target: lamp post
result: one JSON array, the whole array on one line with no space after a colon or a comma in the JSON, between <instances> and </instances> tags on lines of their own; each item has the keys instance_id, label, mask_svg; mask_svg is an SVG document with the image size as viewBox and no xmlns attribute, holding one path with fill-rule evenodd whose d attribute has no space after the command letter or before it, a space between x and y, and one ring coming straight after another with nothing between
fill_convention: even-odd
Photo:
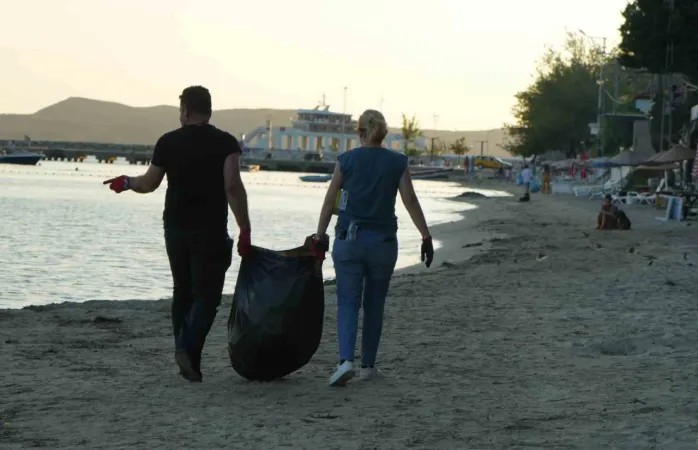
<instances>
[{"instance_id":1,"label":"lamp post","mask_svg":"<svg viewBox=\"0 0 698 450\"><path fill-rule=\"evenodd\" d=\"M597 155L602 158L603 154L603 130L602 121L604 113L603 108L604 63L602 60L600 67L599 78L598 83L597 118L598 129L597 140ZM590 36L580 29L579 32L585 37L593 42L598 39L602 40L602 55L606 55L606 45L607 37L602 37Z\"/></svg>"},{"instance_id":2,"label":"lamp post","mask_svg":"<svg viewBox=\"0 0 698 450\"><path fill-rule=\"evenodd\" d=\"M434 143L437 138L435 136L431 138L431 151L430 160L433 164L434 158L434 154L435 150L434 147ZM437 125L439 117L438 115L434 113L432 119L433 117L434 129L434 136L436 133Z\"/></svg>"},{"instance_id":3,"label":"lamp post","mask_svg":"<svg viewBox=\"0 0 698 450\"><path fill-rule=\"evenodd\" d=\"M347 88L346 85L343 89L343 102L342 123L342 133L344 134L346 131L346 122L347 122L346 118L346 114L347 94Z\"/></svg>"}]
</instances>

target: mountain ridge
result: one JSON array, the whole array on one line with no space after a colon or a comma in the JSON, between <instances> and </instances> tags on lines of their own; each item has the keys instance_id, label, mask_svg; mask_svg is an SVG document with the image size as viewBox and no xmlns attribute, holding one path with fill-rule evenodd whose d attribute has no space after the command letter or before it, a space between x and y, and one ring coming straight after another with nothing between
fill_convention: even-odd
<instances>
[{"instance_id":1,"label":"mountain ridge","mask_svg":"<svg viewBox=\"0 0 698 450\"><path fill-rule=\"evenodd\" d=\"M25 134L36 140L46 140L146 144L152 144L164 133L179 126L178 118L179 114L178 107L169 105L159 105L136 107L117 102L98 100L81 97L71 97L40 109L33 114L0 114L0 139L23 139ZM251 108L214 110L211 123L237 136L248 132L270 120L277 126L289 126L297 111L289 109ZM509 156L501 147L505 134L502 129L465 131L431 130L424 129L423 134L428 137L435 137L451 142L465 135L473 153L479 153L480 146L474 141L489 140L487 154L499 156ZM392 131L400 131L393 126Z\"/></svg>"}]
</instances>

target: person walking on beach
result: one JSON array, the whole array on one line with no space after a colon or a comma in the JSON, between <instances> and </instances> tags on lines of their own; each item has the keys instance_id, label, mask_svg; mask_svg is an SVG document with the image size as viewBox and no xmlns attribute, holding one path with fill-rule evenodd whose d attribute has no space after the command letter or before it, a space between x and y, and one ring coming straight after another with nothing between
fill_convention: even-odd
<instances>
[{"instance_id":1,"label":"person walking on beach","mask_svg":"<svg viewBox=\"0 0 698 450\"><path fill-rule=\"evenodd\" d=\"M551 181L552 175L550 166L546 164L543 168L542 179L542 185L541 192L544 194L551 194Z\"/></svg>"},{"instance_id":2,"label":"person walking on beach","mask_svg":"<svg viewBox=\"0 0 698 450\"><path fill-rule=\"evenodd\" d=\"M203 347L220 305L226 272L231 264L233 243L227 232L228 206L232 210L239 228L238 253L244 257L251 251L251 235L246 192L240 176L240 156L242 151L236 137L209 124L212 113L211 95L202 85L185 88L180 97L180 127L161 136L155 146L151 164L144 175L136 177L120 176L103 182L117 193L129 190L139 193L151 193L159 187L166 173L168 180L163 217L165 242L173 279L172 323L175 340L175 360L183 377L190 381L202 381L201 356Z\"/></svg>"},{"instance_id":3,"label":"person walking on beach","mask_svg":"<svg viewBox=\"0 0 698 450\"><path fill-rule=\"evenodd\" d=\"M336 275L337 297L337 322L339 346L339 366L328 382L332 386L342 386L354 376L354 355L358 330L358 313L363 301L364 310L360 376L364 380L381 374L375 367L377 353L382 330L385 303L391 279L398 256L397 221L395 214L395 203L398 191L411 218L421 235L421 258L428 268L433 261L434 249L425 218L412 183L406 155L381 147L388 130L386 122L380 111L367 110L358 119L358 133L361 146L340 155L322 207L315 239L319 248L326 249L329 239L326 234L338 193L340 197L332 255Z\"/></svg>"},{"instance_id":4,"label":"person walking on beach","mask_svg":"<svg viewBox=\"0 0 698 450\"><path fill-rule=\"evenodd\" d=\"M528 164L525 164L523 169L521 173L522 184L523 184L525 190L524 195L520 200L526 201L530 201L530 184L533 177L533 173L531 169Z\"/></svg>"}]
</instances>

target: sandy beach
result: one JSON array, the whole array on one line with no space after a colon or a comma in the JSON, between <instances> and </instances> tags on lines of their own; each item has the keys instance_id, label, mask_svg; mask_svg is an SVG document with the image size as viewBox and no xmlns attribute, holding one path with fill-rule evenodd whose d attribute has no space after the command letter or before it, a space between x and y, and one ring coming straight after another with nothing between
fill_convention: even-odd
<instances>
[{"instance_id":1,"label":"sandy beach","mask_svg":"<svg viewBox=\"0 0 698 450\"><path fill-rule=\"evenodd\" d=\"M227 353L226 326L231 300L226 296L203 356L204 383L192 385L178 377L173 355L168 301L100 301L32 307L22 310L0 310L0 447L4 450L42 447L54 449L379 449L694 449L698 447L698 283L698 223L659 222L657 210L643 205L625 208L634 225L630 232L594 231L598 201L535 195L529 204L517 203L515 197L467 200L479 206L460 221L436 227L432 234L445 242L430 270L409 269L394 277L378 363L387 376L383 381L353 382L345 388L329 388L326 383L336 361L335 300L333 287L326 287L326 322L323 343L311 363L282 381L262 384L245 381L232 370Z\"/></svg>"}]
</instances>

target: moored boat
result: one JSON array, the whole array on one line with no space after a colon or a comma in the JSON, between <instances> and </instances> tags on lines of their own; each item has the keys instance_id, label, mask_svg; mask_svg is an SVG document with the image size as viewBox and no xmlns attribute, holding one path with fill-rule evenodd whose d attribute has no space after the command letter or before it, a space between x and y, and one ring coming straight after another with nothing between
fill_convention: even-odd
<instances>
[{"instance_id":1,"label":"moored boat","mask_svg":"<svg viewBox=\"0 0 698 450\"><path fill-rule=\"evenodd\" d=\"M0 150L0 164L30 165L35 165L41 160L41 155L39 154L23 150Z\"/></svg>"},{"instance_id":2,"label":"moored boat","mask_svg":"<svg viewBox=\"0 0 698 450\"><path fill-rule=\"evenodd\" d=\"M332 179L332 175L304 175L306 176L301 176L299 177L301 181L306 182L327 182L331 180Z\"/></svg>"}]
</instances>

